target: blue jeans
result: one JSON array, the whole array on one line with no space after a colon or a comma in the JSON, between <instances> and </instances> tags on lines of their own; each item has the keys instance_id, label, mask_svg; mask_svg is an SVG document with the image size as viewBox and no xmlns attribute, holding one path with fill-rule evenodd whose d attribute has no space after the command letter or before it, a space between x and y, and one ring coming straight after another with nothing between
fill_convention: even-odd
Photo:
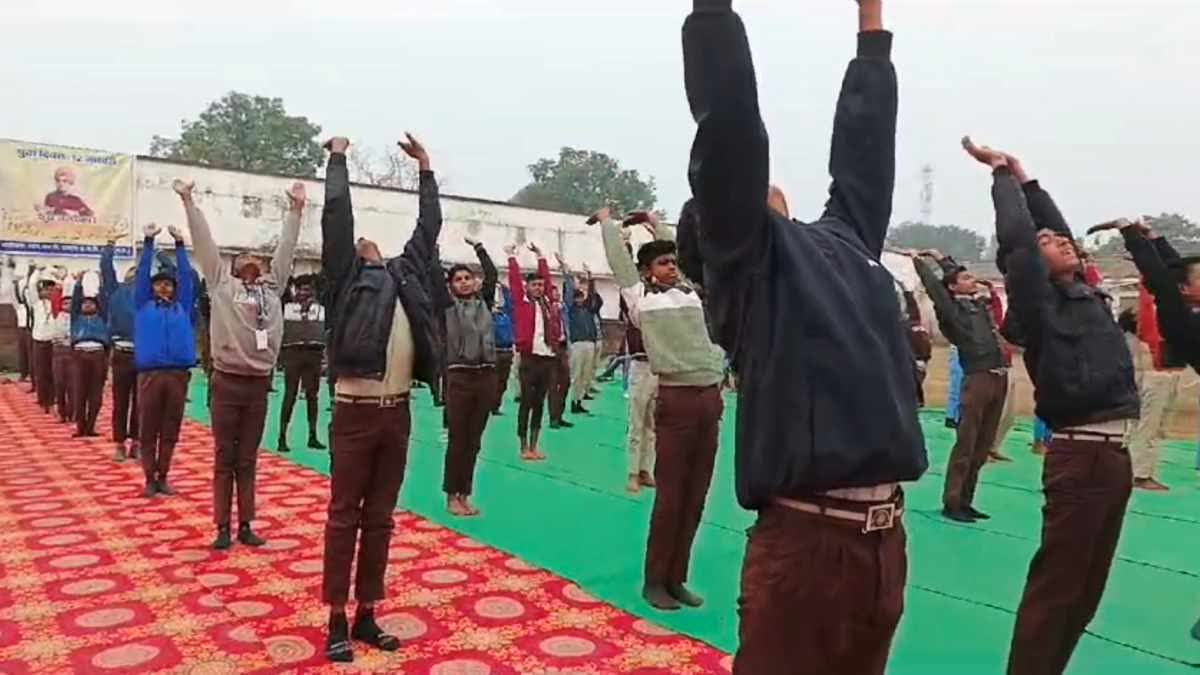
<instances>
[{"instance_id":1,"label":"blue jeans","mask_svg":"<svg viewBox=\"0 0 1200 675\"><path fill-rule=\"evenodd\" d=\"M964 375L959 358L957 348L951 347L949 359L949 374L950 378L946 409L946 419L958 424L961 414L961 397Z\"/></svg>"}]
</instances>

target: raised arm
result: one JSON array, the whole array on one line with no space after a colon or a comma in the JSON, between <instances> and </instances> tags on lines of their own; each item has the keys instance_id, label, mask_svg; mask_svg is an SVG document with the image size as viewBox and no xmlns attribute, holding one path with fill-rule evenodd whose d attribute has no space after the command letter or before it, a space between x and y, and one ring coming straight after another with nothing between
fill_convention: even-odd
<instances>
[{"instance_id":1,"label":"raised arm","mask_svg":"<svg viewBox=\"0 0 1200 675\"><path fill-rule=\"evenodd\" d=\"M272 260L272 270L276 283L276 292L281 295L287 290L288 280L291 276L297 242L306 201L306 193L304 184L296 181L286 193L288 204L288 210L285 216L282 232Z\"/></svg>"},{"instance_id":2,"label":"raised arm","mask_svg":"<svg viewBox=\"0 0 1200 675\"><path fill-rule=\"evenodd\" d=\"M406 134L407 142L400 140L399 145L408 156L418 161L419 169L419 214L416 229L406 245L402 256L418 269L423 268L432 256L439 237L443 222L438 184L432 170L429 154L423 145L410 134Z\"/></svg>"},{"instance_id":3,"label":"raised arm","mask_svg":"<svg viewBox=\"0 0 1200 675\"><path fill-rule=\"evenodd\" d=\"M119 283L117 276L114 262L115 246L113 241L109 241L102 250L101 254L99 267L100 271L100 294L104 300L105 304L118 287Z\"/></svg>"},{"instance_id":4,"label":"raised arm","mask_svg":"<svg viewBox=\"0 0 1200 675\"><path fill-rule=\"evenodd\" d=\"M957 313L957 306L948 290L939 278L932 265L923 254L913 257L914 266L920 280L932 302L938 316L944 320L954 317Z\"/></svg>"},{"instance_id":5,"label":"raised arm","mask_svg":"<svg viewBox=\"0 0 1200 675\"><path fill-rule=\"evenodd\" d=\"M73 320L81 314L83 295L83 275L79 274L76 279L71 295L71 299L69 312Z\"/></svg>"},{"instance_id":6,"label":"raised arm","mask_svg":"<svg viewBox=\"0 0 1200 675\"><path fill-rule=\"evenodd\" d=\"M505 247L508 259L509 296L513 306L521 308L525 307L528 303L524 285L524 280L519 263L516 258L515 253L516 249L515 245L510 244Z\"/></svg>"},{"instance_id":7,"label":"raised arm","mask_svg":"<svg viewBox=\"0 0 1200 675\"><path fill-rule=\"evenodd\" d=\"M351 200L346 153L350 142L343 137L335 137L325 145L330 151L326 171L324 200L321 224L322 234L322 271L328 283L325 302L328 312L335 310L336 300L347 282L356 258L355 247L355 226Z\"/></svg>"},{"instance_id":8,"label":"raised arm","mask_svg":"<svg viewBox=\"0 0 1200 675\"><path fill-rule=\"evenodd\" d=\"M481 266L483 277L481 292L482 297L488 308L492 309L495 303L495 290L498 284L498 271L482 242L471 240L467 242L472 245Z\"/></svg>"},{"instance_id":9,"label":"raised arm","mask_svg":"<svg viewBox=\"0 0 1200 675\"><path fill-rule=\"evenodd\" d=\"M14 276L16 264L11 255L5 257L0 267L0 304L10 304L15 307L20 302L16 296L16 291L17 285Z\"/></svg>"},{"instance_id":10,"label":"raised arm","mask_svg":"<svg viewBox=\"0 0 1200 675\"><path fill-rule=\"evenodd\" d=\"M221 261L219 250L205 216L195 203L193 195L194 183L176 180L172 183L174 189L180 197L185 210L188 225L201 273L210 284L215 285L227 271ZM181 269L179 276L184 274Z\"/></svg>"},{"instance_id":11,"label":"raised arm","mask_svg":"<svg viewBox=\"0 0 1200 675\"><path fill-rule=\"evenodd\" d=\"M594 277L588 271L587 276L588 305L591 312L597 315L601 312L604 304L604 299L597 291Z\"/></svg>"},{"instance_id":12,"label":"raised arm","mask_svg":"<svg viewBox=\"0 0 1200 675\"><path fill-rule=\"evenodd\" d=\"M1015 178L1005 165L995 168L992 191L997 223L998 250L1007 251L1004 270L1009 299L1009 313L1017 317L1025 344L1039 343L1042 327L1041 308L1052 291L1049 272L1038 247L1036 226L1027 204L1025 194Z\"/></svg>"},{"instance_id":13,"label":"raised arm","mask_svg":"<svg viewBox=\"0 0 1200 675\"><path fill-rule=\"evenodd\" d=\"M635 262L626 248L624 240L621 234L619 225L615 221L607 220L601 223L601 232L607 261L616 281L621 288L630 288L638 285L640 279Z\"/></svg>"},{"instance_id":14,"label":"raised arm","mask_svg":"<svg viewBox=\"0 0 1200 675\"><path fill-rule=\"evenodd\" d=\"M168 229L174 240L177 270L176 275L176 300L185 311L193 311L198 290L198 283L196 275L191 266L182 233L173 226Z\"/></svg>"},{"instance_id":15,"label":"raised arm","mask_svg":"<svg viewBox=\"0 0 1200 675\"><path fill-rule=\"evenodd\" d=\"M882 29L882 0L859 0L860 12L857 57L850 63L845 76L835 115L829 169L833 181L830 190L830 198L826 205L826 215L835 217L850 226L864 243L871 255L877 258L881 255L891 214L895 176L895 145L898 98L896 73L890 58L892 34Z\"/></svg>"},{"instance_id":16,"label":"raised arm","mask_svg":"<svg viewBox=\"0 0 1200 675\"><path fill-rule=\"evenodd\" d=\"M1143 276L1145 285L1154 298L1158 316L1158 324L1163 335L1171 342L1193 342L1198 339L1191 331L1191 312L1184 300L1173 274L1158 252L1156 245L1161 236L1152 241L1148 236L1148 228L1127 221L1122 230L1126 248L1132 256L1139 273Z\"/></svg>"},{"instance_id":17,"label":"raised arm","mask_svg":"<svg viewBox=\"0 0 1200 675\"><path fill-rule=\"evenodd\" d=\"M159 226L152 224L145 226L142 251L139 260L135 278L135 304L138 309L152 299L151 272L155 255L155 238L161 230Z\"/></svg>"},{"instance_id":18,"label":"raised arm","mask_svg":"<svg viewBox=\"0 0 1200 675\"><path fill-rule=\"evenodd\" d=\"M706 264L721 273L752 269L762 255L766 239L766 200L769 181L769 140L759 109L755 71L745 28L739 16L732 11L732 0L694 0L694 10L683 26L683 49L686 93L697 128L689 165L689 183L702 213L700 244Z\"/></svg>"}]
</instances>

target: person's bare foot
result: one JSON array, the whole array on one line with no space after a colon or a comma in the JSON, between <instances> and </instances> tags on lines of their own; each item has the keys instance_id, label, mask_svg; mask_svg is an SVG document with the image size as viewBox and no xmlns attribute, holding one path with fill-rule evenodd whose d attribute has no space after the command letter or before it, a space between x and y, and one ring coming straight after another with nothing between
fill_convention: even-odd
<instances>
[{"instance_id":1,"label":"person's bare foot","mask_svg":"<svg viewBox=\"0 0 1200 675\"><path fill-rule=\"evenodd\" d=\"M447 495L447 510L451 515L460 517L467 516L468 513L458 495Z\"/></svg>"},{"instance_id":2,"label":"person's bare foot","mask_svg":"<svg viewBox=\"0 0 1200 675\"><path fill-rule=\"evenodd\" d=\"M1152 477L1147 478L1135 478L1133 484L1133 488L1155 492L1165 492L1170 490L1170 488Z\"/></svg>"},{"instance_id":3,"label":"person's bare foot","mask_svg":"<svg viewBox=\"0 0 1200 675\"><path fill-rule=\"evenodd\" d=\"M627 492L631 494L638 494L640 491L642 486L638 474L630 474L627 485Z\"/></svg>"},{"instance_id":4,"label":"person's bare foot","mask_svg":"<svg viewBox=\"0 0 1200 675\"><path fill-rule=\"evenodd\" d=\"M459 499L459 503L464 510L467 517L475 517L480 515L480 510L470 503L469 497L465 495L461 495Z\"/></svg>"},{"instance_id":5,"label":"person's bare foot","mask_svg":"<svg viewBox=\"0 0 1200 675\"><path fill-rule=\"evenodd\" d=\"M638 475L640 483L643 487L654 489L656 488L656 481L650 473L646 471L641 471Z\"/></svg>"},{"instance_id":6,"label":"person's bare foot","mask_svg":"<svg viewBox=\"0 0 1200 675\"><path fill-rule=\"evenodd\" d=\"M523 450L520 454L520 459L523 461L537 461L537 454L529 450Z\"/></svg>"}]
</instances>

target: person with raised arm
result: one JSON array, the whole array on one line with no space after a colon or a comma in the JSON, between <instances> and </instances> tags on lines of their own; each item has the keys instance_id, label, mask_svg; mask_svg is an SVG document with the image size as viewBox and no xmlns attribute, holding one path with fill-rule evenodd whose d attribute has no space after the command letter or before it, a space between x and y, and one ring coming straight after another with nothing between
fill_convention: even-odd
<instances>
[{"instance_id":1,"label":"person with raised arm","mask_svg":"<svg viewBox=\"0 0 1200 675\"><path fill-rule=\"evenodd\" d=\"M482 243L467 237L466 242L477 255L482 271L482 285L467 264L453 264L446 273L444 282L434 289L435 308L444 326L445 344L445 405L448 428L448 439L444 466L443 489L447 496L447 510L453 516L477 516L481 512L470 503L476 464L484 431L495 403L496 386L496 351L492 309L498 278L497 269Z\"/></svg>"},{"instance_id":2,"label":"person with raised arm","mask_svg":"<svg viewBox=\"0 0 1200 675\"><path fill-rule=\"evenodd\" d=\"M598 317L603 306L603 299L597 291L592 273L585 262L583 269L585 283L581 284L573 278L572 271L560 255L558 257L564 276L563 302L567 313L567 329L569 346L570 378L573 387L570 408L571 414L590 414L583 404L591 396L589 392L595 378L596 353L599 343Z\"/></svg>"},{"instance_id":3,"label":"person with raised arm","mask_svg":"<svg viewBox=\"0 0 1200 675\"><path fill-rule=\"evenodd\" d=\"M32 263L25 287L25 302L30 311L30 317L34 386L37 402L44 413L49 414L55 403L55 388L53 362L53 342L60 327L53 318L52 290L55 284L54 280L48 276L44 265L34 265Z\"/></svg>"},{"instance_id":4,"label":"person with raised arm","mask_svg":"<svg viewBox=\"0 0 1200 675\"><path fill-rule=\"evenodd\" d=\"M274 280L267 278L265 262L255 255L243 253L234 257L232 271L223 263L209 224L193 198L194 184L178 180L173 185L184 206L200 270L206 280L211 300L210 336L214 370L210 383L212 428L215 444L213 491L214 522L218 533L211 547L219 551L232 545L231 530L232 502L236 486L239 524L236 541L255 548L266 542L251 530L256 511L255 487L258 452L267 413L267 397L282 342L284 323L281 298L289 278L306 199L304 185L297 181L286 194L287 206L282 229L272 260Z\"/></svg>"},{"instance_id":5,"label":"person with raised arm","mask_svg":"<svg viewBox=\"0 0 1200 675\"><path fill-rule=\"evenodd\" d=\"M353 661L352 638L387 652L399 649L400 641L382 630L375 619L376 604L385 597L385 575L398 495L404 478L411 425L410 392L414 379L430 384L436 376L437 358L433 332L434 310L428 268L443 223L438 186L427 150L409 134L399 147L419 164L419 214L415 229L400 255L385 260L376 242L356 236L346 156L350 141L342 136L330 139L322 222L322 267L327 285L328 360L335 387L331 439L331 492L324 538L322 599L330 608L325 657L334 662ZM346 614L358 540L354 594L358 604L352 628Z\"/></svg>"},{"instance_id":6,"label":"person with raised arm","mask_svg":"<svg viewBox=\"0 0 1200 675\"><path fill-rule=\"evenodd\" d=\"M140 456L146 484L143 495L148 498L158 495L170 496L175 493L167 480L184 413L191 368L196 365L195 333L191 318L196 289L182 232L173 226L168 229L175 243L176 264L173 270L152 274L156 236L162 231L158 225L145 226L143 247L136 270L134 293L134 366L137 372L138 426Z\"/></svg>"},{"instance_id":7,"label":"person with raised arm","mask_svg":"<svg viewBox=\"0 0 1200 675\"><path fill-rule=\"evenodd\" d=\"M109 364L108 353L112 343L112 339L108 324L108 308L101 293L90 294L85 292L85 275L81 271L76 277L70 306L71 324L71 342L74 362L72 370L72 398L77 437L96 437L95 426L102 402L104 384L107 377Z\"/></svg>"},{"instance_id":8,"label":"person with raised arm","mask_svg":"<svg viewBox=\"0 0 1200 675\"><path fill-rule=\"evenodd\" d=\"M912 254L915 269L933 304L942 334L957 348L965 376L956 440L948 460L943 492L943 516L956 522L968 523L991 518L973 506L979 474L995 444L1008 390L1008 371L1001 342L989 303L985 298L977 296L980 284L975 275L964 266L935 250Z\"/></svg>"},{"instance_id":9,"label":"person with raised arm","mask_svg":"<svg viewBox=\"0 0 1200 675\"><path fill-rule=\"evenodd\" d=\"M555 308L546 296L546 289L553 285L548 264L540 249L532 242L527 246L537 257L537 272L523 276L516 254L516 244L506 245L504 250L508 257L508 271L510 295L513 307L513 321L516 337L516 348L519 355L518 376L520 385L517 429L520 445L520 458L524 461L540 461L546 458L539 450L543 412L558 365L556 350L562 339L562 323Z\"/></svg>"},{"instance_id":10,"label":"person with raised arm","mask_svg":"<svg viewBox=\"0 0 1200 675\"><path fill-rule=\"evenodd\" d=\"M654 239L638 248L636 265L629 255L618 225L605 207L588 221L600 223L606 257L628 306L631 321L641 329L651 370L658 378L655 424L656 458L654 468L655 495L647 540L642 597L652 606L663 611L703 605L703 599L687 587L692 548L710 486L718 448L719 424L724 408L720 387L724 374L724 353L710 340L704 308L695 287L680 274L674 234L651 213L642 212L623 221L626 226L641 223L654 233Z\"/></svg>"},{"instance_id":11,"label":"person with raised arm","mask_svg":"<svg viewBox=\"0 0 1200 675\"><path fill-rule=\"evenodd\" d=\"M769 142L759 108L755 73L745 27L728 0L694 0L694 11L683 27L684 72L688 101L698 126L688 173L699 216L692 234L698 242L710 319L717 342L729 352L739 381L735 475L738 502L759 514L750 532L742 571L739 648L734 660L735 674L808 673L874 675L885 671L894 632L902 613L907 564L901 483L918 479L929 465L919 423L910 347L891 275L880 261L891 213L894 183L897 81L890 55L893 35L883 29L882 0L858 1L857 54L847 69L835 114L829 168L833 181L823 215L812 223L799 223L784 214L778 198L769 206Z\"/></svg>"},{"instance_id":12,"label":"person with raised arm","mask_svg":"<svg viewBox=\"0 0 1200 675\"><path fill-rule=\"evenodd\" d=\"M114 460L121 463L125 458L136 459L139 455L139 444L137 389L137 373L134 363L134 341L137 306L135 302L137 264L128 267L123 281L119 283L114 262L115 241L109 241L102 250L100 260L100 299L107 312L108 329L112 340L111 358L112 382L112 440L115 445Z\"/></svg>"},{"instance_id":13,"label":"person with raised arm","mask_svg":"<svg viewBox=\"0 0 1200 675\"><path fill-rule=\"evenodd\" d=\"M992 197L996 214L997 265L1005 275L1011 313L1018 323L1025 362L1035 388L1036 414L1050 425L1052 437L1043 470L1044 502L1041 544L1030 565L1025 589L1017 614L1007 669L1009 675L1059 675L1067 669L1072 653L1099 605L1114 557L1132 487L1132 467L1123 439L1141 413L1133 362L1122 331L1112 315L1107 294L1087 284L1075 240L1055 202L1036 180L1030 180L1020 162L1013 156L962 139L965 150L993 173Z\"/></svg>"}]
</instances>

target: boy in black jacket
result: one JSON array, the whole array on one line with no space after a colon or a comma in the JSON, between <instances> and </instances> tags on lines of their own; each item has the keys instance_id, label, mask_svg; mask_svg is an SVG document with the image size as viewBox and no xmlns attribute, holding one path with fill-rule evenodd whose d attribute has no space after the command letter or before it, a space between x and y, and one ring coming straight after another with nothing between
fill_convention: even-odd
<instances>
[{"instance_id":1,"label":"boy in black jacket","mask_svg":"<svg viewBox=\"0 0 1200 675\"><path fill-rule=\"evenodd\" d=\"M906 327L890 275L880 261L891 210L894 183L897 83L890 57L892 35L882 29L882 0L859 1L858 57L849 64L835 116L830 166L833 183L824 214L813 223L798 223L768 203L770 162L767 136L759 110L754 70L744 26L728 0L696 0L683 32L687 96L698 128L691 155L690 182L700 216L692 233L681 219L679 241L698 240L710 324L716 341L731 355L740 382L736 445L736 489L741 504L760 513L750 534L743 570L740 609L740 646L733 665L735 674L759 675L807 673L869 675L883 674L903 603L907 561L900 482L918 479L927 467Z\"/></svg>"},{"instance_id":2,"label":"boy in black jacket","mask_svg":"<svg viewBox=\"0 0 1200 675\"><path fill-rule=\"evenodd\" d=\"M1046 500L1041 545L1032 562L1016 622L1008 666L1008 675L1057 675L1064 672L1077 643L1098 607L1114 556L1132 486L1132 467L1123 439L1130 422L1139 418L1140 408L1132 358L1104 294L1086 283L1071 230L1049 194L1028 178L1017 158L964 140L965 150L994 171L993 198L997 217L998 265L1005 276L1011 311L1019 322L1026 366L1035 387L1036 414L1047 422L1054 434L1044 464L1043 483Z\"/></svg>"}]
</instances>

